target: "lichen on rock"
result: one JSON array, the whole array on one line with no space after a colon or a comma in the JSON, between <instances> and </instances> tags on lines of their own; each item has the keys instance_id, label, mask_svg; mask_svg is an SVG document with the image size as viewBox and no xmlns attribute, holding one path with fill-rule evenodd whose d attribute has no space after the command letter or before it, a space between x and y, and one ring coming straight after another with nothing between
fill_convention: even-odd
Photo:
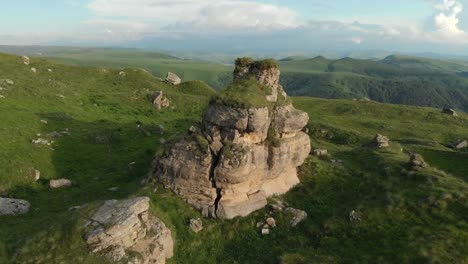
<instances>
[{"instance_id":1,"label":"lichen on rock","mask_svg":"<svg viewBox=\"0 0 468 264\"><path fill-rule=\"evenodd\" d=\"M237 59L234 74L234 83L212 99L210 104L204 113L200 127L195 136L186 137L174 145L165 155L155 158L153 165L153 177L198 209L207 217L229 219L239 216L245 216L267 205L267 197L285 193L300 182L297 173L297 167L301 165L309 154L311 149L309 136L302 131L309 119L307 113L296 109L289 101L285 92L279 83L280 72L276 64L270 60L257 62L247 58ZM201 144L201 137L209 145Z\"/></svg>"}]
</instances>

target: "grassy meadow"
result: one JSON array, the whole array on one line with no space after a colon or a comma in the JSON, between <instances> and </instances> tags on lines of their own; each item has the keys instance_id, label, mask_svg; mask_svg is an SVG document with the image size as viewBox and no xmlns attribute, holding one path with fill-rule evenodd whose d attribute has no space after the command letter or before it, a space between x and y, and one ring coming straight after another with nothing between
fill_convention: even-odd
<instances>
[{"instance_id":1,"label":"grassy meadow","mask_svg":"<svg viewBox=\"0 0 468 264\"><path fill-rule=\"evenodd\" d=\"M278 227L265 237L255 225L270 212L265 208L246 217L227 220L203 219L204 229L198 235L189 230L189 219L202 216L170 191L158 186L145 186L140 182L147 177L153 156L167 141L184 133L201 119L201 113L216 92L203 82L193 81L174 87L160 81L148 72L139 68L144 66L144 61L136 68L119 69L63 65L43 59L32 58L30 66L24 65L18 56L0 54L0 78L14 81L13 85L1 82L0 117L0 196L25 199L31 202L31 210L26 216L0 216L0 263L107 263L103 258L89 254L82 238L82 226L91 209L99 205L100 201L145 195L151 197L151 211L163 220L172 231L175 242L175 255L168 263L280 263L285 264L320 263L468 263L468 231L468 152L452 150L446 146L455 141L468 138L468 115L461 112L457 118L441 114L439 109L343 100L332 100L304 97L291 98L296 107L309 113L310 119L308 126L314 148L327 148L331 157L309 157L300 169L300 184L282 198L292 206L306 210L310 217L295 228L290 227L291 215L284 213L275 215ZM160 90L171 100L171 107L159 112L152 107L147 95ZM377 133L389 136L392 144L388 149L374 150L367 145ZM408 167L409 153L420 153L430 166L415 172ZM69 178L76 184L70 189L50 190L47 185L49 178ZM50 146L32 144L31 139L44 138L55 142ZM354 210L361 218L360 222L351 222L348 215ZM173 64L160 64L161 73L173 70ZM70 207L89 203L86 209L71 212ZM41 180L34 181L34 169L41 170ZM50 133L67 131L57 138Z\"/></svg>"}]
</instances>

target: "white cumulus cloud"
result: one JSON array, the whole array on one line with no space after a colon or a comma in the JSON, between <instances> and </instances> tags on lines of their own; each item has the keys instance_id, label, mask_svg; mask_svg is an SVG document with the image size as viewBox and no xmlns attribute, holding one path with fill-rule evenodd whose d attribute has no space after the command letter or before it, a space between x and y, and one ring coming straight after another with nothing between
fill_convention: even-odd
<instances>
[{"instance_id":1,"label":"white cumulus cloud","mask_svg":"<svg viewBox=\"0 0 468 264\"><path fill-rule=\"evenodd\" d=\"M463 5L459 1L455 0L440 0L436 1L432 1L434 9L438 12L434 17L434 21L437 32L449 36L453 36L465 34L465 33L459 26L459 20L458 16L463 10Z\"/></svg>"},{"instance_id":2,"label":"white cumulus cloud","mask_svg":"<svg viewBox=\"0 0 468 264\"><path fill-rule=\"evenodd\" d=\"M123 17L131 19L140 19L154 23L158 23L160 27L169 30L176 30L180 31L189 30L208 31L231 30L243 30L248 29L263 30L296 28L299 25L296 12L287 7L245 0L177 0L173 1L165 0L93 0L87 7L97 15L103 17Z\"/></svg>"}]
</instances>

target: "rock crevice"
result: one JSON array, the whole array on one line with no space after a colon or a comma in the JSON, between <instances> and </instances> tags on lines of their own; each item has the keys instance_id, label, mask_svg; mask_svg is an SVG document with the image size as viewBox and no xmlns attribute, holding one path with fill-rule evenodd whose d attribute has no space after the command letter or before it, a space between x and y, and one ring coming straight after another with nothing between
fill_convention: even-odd
<instances>
[{"instance_id":1,"label":"rock crevice","mask_svg":"<svg viewBox=\"0 0 468 264\"><path fill-rule=\"evenodd\" d=\"M238 60L234 74L234 81L242 84L242 80L253 78L265 94L263 99L268 105L241 107L213 100L204 113L199 131L173 145L166 154L155 158L153 165L153 174L156 179L181 196L190 204L201 210L206 217L229 219L239 216L245 216L267 205L267 198L276 194L283 194L299 183L297 169L304 161L311 150L309 136L302 131L309 119L307 113L296 109L288 100L283 88L279 84L280 71L274 63Z\"/></svg>"}]
</instances>

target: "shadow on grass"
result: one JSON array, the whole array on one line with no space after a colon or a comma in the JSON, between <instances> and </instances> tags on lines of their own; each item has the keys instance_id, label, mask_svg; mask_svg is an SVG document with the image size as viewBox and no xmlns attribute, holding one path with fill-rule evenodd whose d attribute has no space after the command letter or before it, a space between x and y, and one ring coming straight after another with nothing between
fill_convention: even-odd
<instances>
[{"instance_id":1,"label":"shadow on grass","mask_svg":"<svg viewBox=\"0 0 468 264\"><path fill-rule=\"evenodd\" d=\"M187 128L195 121L185 118L174 120L164 133L160 127L154 124L148 125L137 123L122 124L103 120L87 123L76 120L63 113L48 113L38 115L42 119L48 120L48 124L44 126L44 130L55 135L48 134L42 137L55 142L50 147L49 175L41 175L42 179L32 184L21 186L8 190L7 196L28 200L31 204L31 211L26 215L10 217L1 217L0 226L0 260L16 256L25 244L53 226L67 225L70 221L71 212L69 208L101 200L116 199L122 199L137 193L141 188L141 180L147 177L154 154L160 145L159 140L171 136L171 131ZM72 188L58 189L50 189L47 182L52 178L69 178L73 183ZM64 243L60 239L66 239L66 231L60 238L52 243ZM48 146L34 146L42 148L49 148ZM47 240L38 240L47 244ZM42 246L36 245L38 249Z\"/></svg>"}]
</instances>

